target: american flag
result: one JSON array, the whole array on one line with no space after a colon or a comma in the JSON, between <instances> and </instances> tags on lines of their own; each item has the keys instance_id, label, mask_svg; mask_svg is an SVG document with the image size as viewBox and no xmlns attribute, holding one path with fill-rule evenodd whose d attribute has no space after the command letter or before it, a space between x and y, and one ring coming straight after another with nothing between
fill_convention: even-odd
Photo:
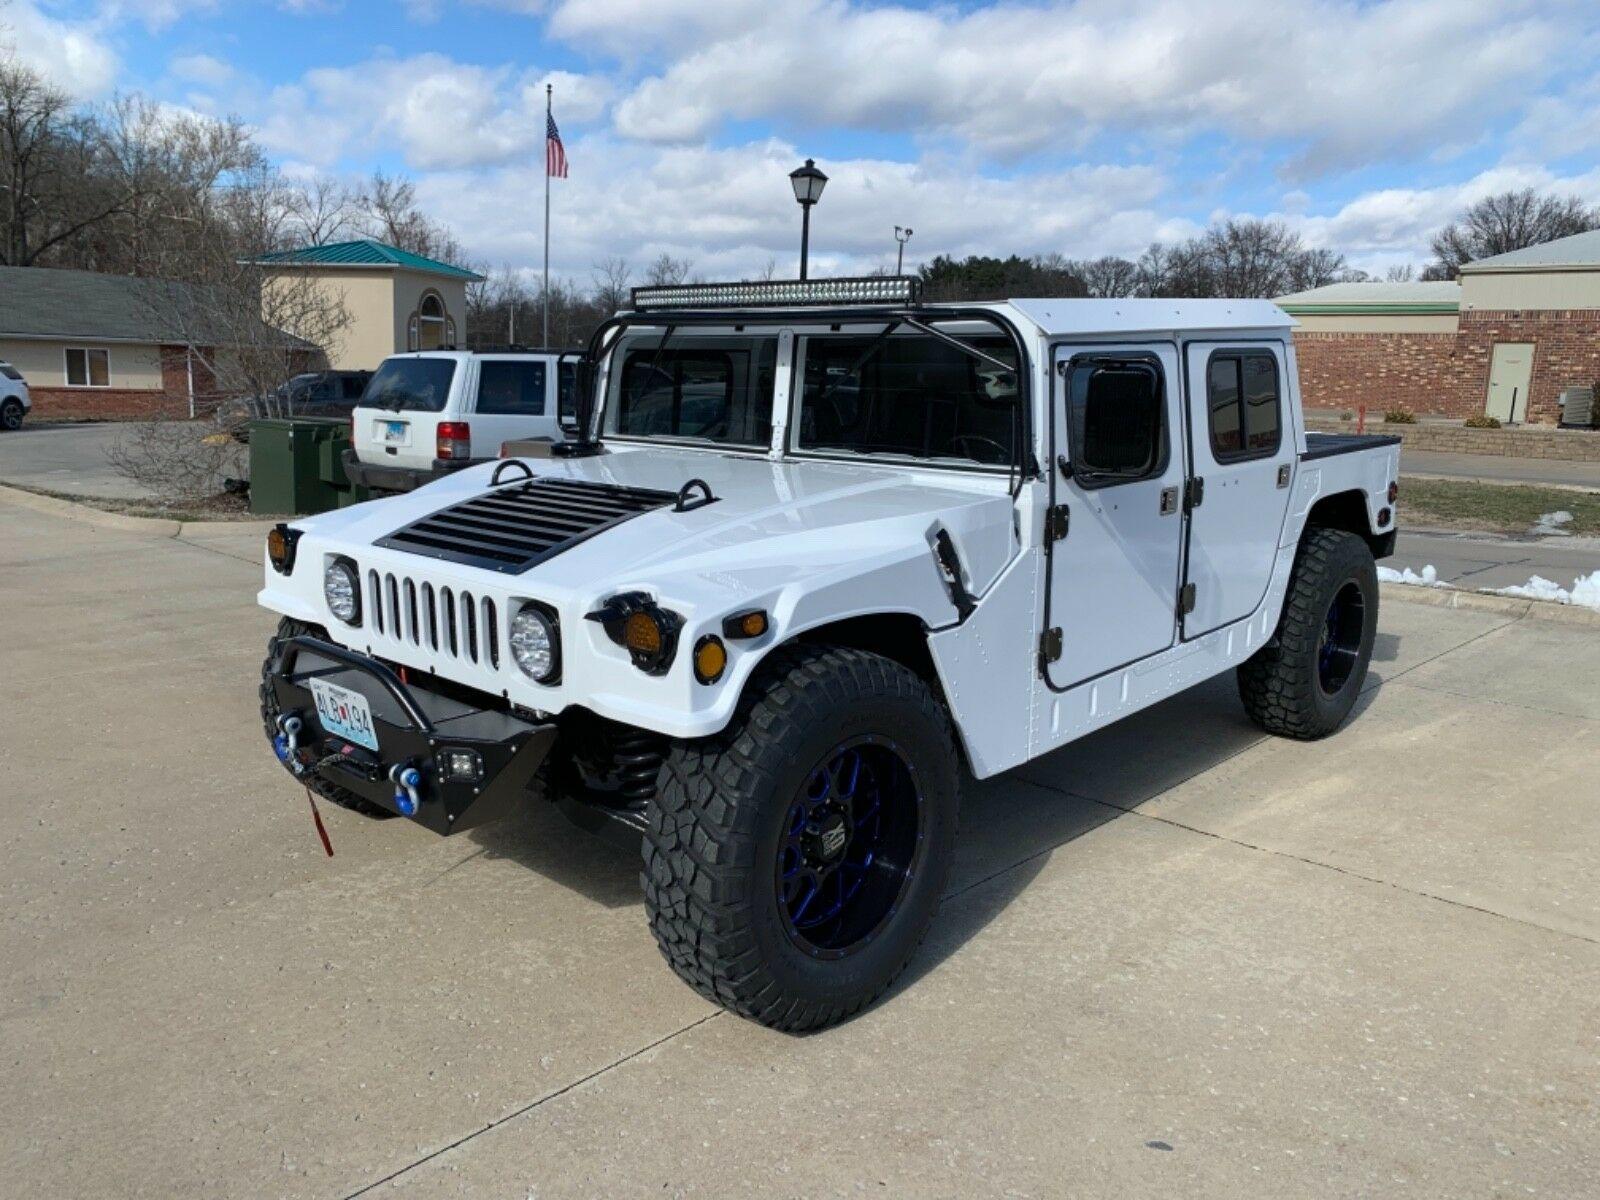
<instances>
[{"instance_id":1,"label":"american flag","mask_svg":"<svg viewBox=\"0 0 1600 1200\"><path fill-rule=\"evenodd\" d=\"M565 151L553 115L547 113L546 165L548 177L568 178L568 166Z\"/></svg>"}]
</instances>

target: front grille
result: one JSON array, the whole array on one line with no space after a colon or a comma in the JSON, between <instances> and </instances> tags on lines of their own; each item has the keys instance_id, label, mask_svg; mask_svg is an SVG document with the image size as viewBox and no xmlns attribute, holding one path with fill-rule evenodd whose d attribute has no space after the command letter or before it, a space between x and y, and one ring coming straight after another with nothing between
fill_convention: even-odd
<instances>
[{"instance_id":1,"label":"front grille","mask_svg":"<svg viewBox=\"0 0 1600 1200\"><path fill-rule=\"evenodd\" d=\"M496 669L500 663L499 624L496 602L487 597L475 597L470 591L415 581L403 575L369 569L366 582L367 606L372 631L378 636L460 661Z\"/></svg>"},{"instance_id":2,"label":"front grille","mask_svg":"<svg viewBox=\"0 0 1600 1200\"><path fill-rule=\"evenodd\" d=\"M543 477L490 492L449 507L407 525L378 541L376 545L509 574L521 573L615 524L673 502L676 494L670 492Z\"/></svg>"}]
</instances>

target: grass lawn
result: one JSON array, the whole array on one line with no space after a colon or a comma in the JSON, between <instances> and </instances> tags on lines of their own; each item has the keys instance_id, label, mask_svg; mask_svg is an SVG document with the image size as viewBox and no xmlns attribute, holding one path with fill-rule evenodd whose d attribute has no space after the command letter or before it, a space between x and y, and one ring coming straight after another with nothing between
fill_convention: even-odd
<instances>
[{"instance_id":1,"label":"grass lawn","mask_svg":"<svg viewBox=\"0 0 1600 1200\"><path fill-rule=\"evenodd\" d=\"M1600 536L1600 493L1527 486L1402 477L1399 500L1399 521L1401 528L1421 526L1458 528L1510 533L1530 533L1542 515L1563 511L1571 513L1573 520L1558 527L1564 532L1577 536Z\"/></svg>"}]
</instances>

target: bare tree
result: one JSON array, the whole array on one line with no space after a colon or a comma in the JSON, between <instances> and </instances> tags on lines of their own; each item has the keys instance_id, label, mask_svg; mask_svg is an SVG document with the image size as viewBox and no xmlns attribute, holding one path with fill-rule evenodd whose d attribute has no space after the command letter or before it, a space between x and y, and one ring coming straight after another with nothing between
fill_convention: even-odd
<instances>
[{"instance_id":1,"label":"bare tree","mask_svg":"<svg viewBox=\"0 0 1600 1200\"><path fill-rule=\"evenodd\" d=\"M1126 259L1114 256L1105 256L1091 261L1081 261L1073 264L1073 270L1083 282L1089 296L1099 298L1120 298L1138 294L1139 269L1136 264Z\"/></svg>"},{"instance_id":2,"label":"bare tree","mask_svg":"<svg viewBox=\"0 0 1600 1200\"><path fill-rule=\"evenodd\" d=\"M448 229L422 212L416 203L415 187L410 181L386 174L378 169L359 193L356 203L362 214L367 234L403 250L447 262L457 261L464 256L460 245Z\"/></svg>"},{"instance_id":3,"label":"bare tree","mask_svg":"<svg viewBox=\"0 0 1600 1200\"><path fill-rule=\"evenodd\" d=\"M1395 264L1390 266L1385 273L1384 281L1391 283L1410 282L1416 280L1416 270L1412 264Z\"/></svg>"},{"instance_id":4,"label":"bare tree","mask_svg":"<svg viewBox=\"0 0 1600 1200\"><path fill-rule=\"evenodd\" d=\"M292 185L286 189L286 201L289 213L298 228L301 239L306 245L318 246L338 241L353 232L358 215L355 200L346 186L337 180L322 175Z\"/></svg>"},{"instance_id":5,"label":"bare tree","mask_svg":"<svg viewBox=\"0 0 1600 1200\"><path fill-rule=\"evenodd\" d=\"M594 264L591 272L594 305L602 312L608 316L628 306L631 300L630 292L632 272L628 262L620 256L612 256Z\"/></svg>"},{"instance_id":6,"label":"bare tree","mask_svg":"<svg viewBox=\"0 0 1600 1200\"><path fill-rule=\"evenodd\" d=\"M126 209L132 199L126 181L103 169L107 148L96 123L73 112L67 93L48 84L40 74L21 62L0 58L0 193L1 254L6 265L32 266L57 247Z\"/></svg>"},{"instance_id":7,"label":"bare tree","mask_svg":"<svg viewBox=\"0 0 1600 1200\"><path fill-rule=\"evenodd\" d=\"M1465 263L1600 228L1600 208L1587 206L1579 196L1541 196L1531 188L1492 195L1471 205L1433 238L1432 249L1437 258L1433 278L1452 278Z\"/></svg>"},{"instance_id":8,"label":"bare tree","mask_svg":"<svg viewBox=\"0 0 1600 1200\"><path fill-rule=\"evenodd\" d=\"M670 253L663 251L646 267L645 280L647 284L656 286L681 284L690 276L692 269L691 260L674 258Z\"/></svg>"}]
</instances>

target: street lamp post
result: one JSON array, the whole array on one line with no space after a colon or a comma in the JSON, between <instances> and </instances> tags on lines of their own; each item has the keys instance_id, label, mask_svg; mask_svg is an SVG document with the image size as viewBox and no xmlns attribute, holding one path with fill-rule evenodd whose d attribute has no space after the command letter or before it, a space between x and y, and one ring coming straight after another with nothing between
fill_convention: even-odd
<instances>
[{"instance_id":1,"label":"street lamp post","mask_svg":"<svg viewBox=\"0 0 1600 1200\"><path fill-rule=\"evenodd\" d=\"M903 275L903 255L905 243L913 236L913 230L909 227L901 227L897 225L894 228L894 235L897 242L897 263L896 276Z\"/></svg>"},{"instance_id":2,"label":"street lamp post","mask_svg":"<svg viewBox=\"0 0 1600 1200\"><path fill-rule=\"evenodd\" d=\"M816 167L813 159L808 158L803 166L790 173L790 178L796 200L802 206L803 214L799 278L804 281L808 276L809 222L811 207L817 203L828 180L827 176Z\"/></svg>"}]
</instances>

